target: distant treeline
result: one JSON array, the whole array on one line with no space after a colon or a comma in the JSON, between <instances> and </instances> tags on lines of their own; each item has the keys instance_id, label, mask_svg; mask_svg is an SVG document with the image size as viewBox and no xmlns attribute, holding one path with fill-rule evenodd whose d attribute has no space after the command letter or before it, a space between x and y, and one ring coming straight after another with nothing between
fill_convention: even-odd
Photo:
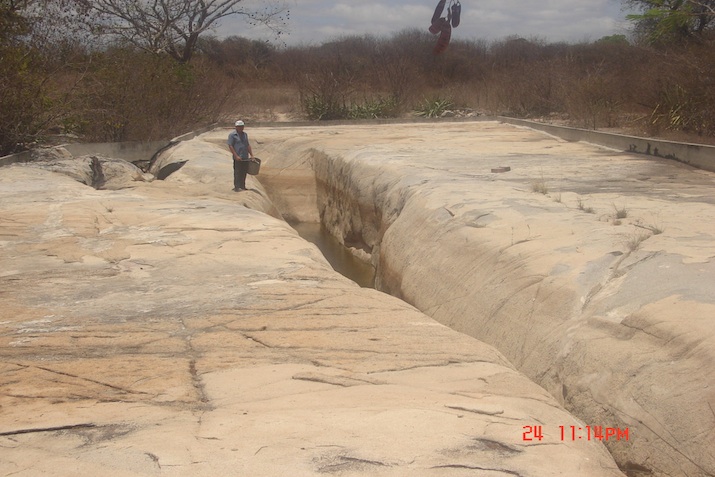
<instances>
[{"instance_id":1,"label":"distant treeline","mask_svg":"<svg viewBox=\"0 0 715 477\"><path fill-rule=\"evenodd\" d=\"M239 37L219 39L208 36L199 37L188 61L119 41L102 41L78 35L61 35L63 29L46 26L42 36L30 30L35 27L8 8L0 9L0 156L51 140L53 135L74 136L83 141L123 141L167 138L216 121L239 118L268 120L287 115L293 119L324 119L396 117L412 114L438 116L448 109L475 111L526 118L553 118L578 127L595 128L621 127L649 135L695 137L704 142L715 142L715 50L706 30L694 41L663 44L629 41L619 34L588 43L568 44L513 37L494 42L453 40L444 54L433 56L434 37L425 30L404 30L390 37L350 36L319 45L284 47Z\"/></svg>"}]
</instances>

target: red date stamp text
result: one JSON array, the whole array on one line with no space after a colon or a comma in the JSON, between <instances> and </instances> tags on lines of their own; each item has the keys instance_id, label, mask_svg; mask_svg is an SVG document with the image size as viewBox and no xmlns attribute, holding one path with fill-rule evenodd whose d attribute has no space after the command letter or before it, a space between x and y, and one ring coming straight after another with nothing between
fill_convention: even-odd
<instances>
[{"instance_id":1,"label":"red date stamp text","mask_svg":"<svg viewBox=\"0 0 715 477\"><path fill-rule=\"evenodd\" d=\"M586 426L582 427L573 425L567 426L562 425L555 428L551 434L545 434L545 430L546 426L538 425L527 425L522 427L523 432L522 437L522 441L541 441L546 437L551 437L558 438L562 441L575 441L584 440L589 441L593 440L608 441L628 441L630 437L629 434L629 428L624 428L600 426Z\"/></svg>"}]
</instances>

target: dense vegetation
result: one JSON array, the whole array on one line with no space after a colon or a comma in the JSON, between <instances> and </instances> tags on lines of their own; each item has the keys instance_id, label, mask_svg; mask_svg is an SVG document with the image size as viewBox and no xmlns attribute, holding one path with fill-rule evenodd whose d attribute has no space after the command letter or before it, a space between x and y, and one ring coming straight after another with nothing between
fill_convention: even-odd
<instances>
[{"instance_id":1,"label":"dense vegetation","mask_svg":"<svg viewBox=\"0 0 715 477\"><path fill-rule=\"evenodd\" d=\"M346 37L316 46L280 47L240 37L218 39L204 35L194 39L191 54L173 55L98 34L98 28L79 28L78 9L61 10L63 0L54 0L61 11L43 23L30 16L33 1L0 0L0 155L18 151L52 139L52 135L75 136L84 141L118 141L166 138L213 122L241 117L249 120L399 117L416 114L438 116L448 109L564 121L582 128L625 128L638 133L715 143L715 40L711 31L712 9L709 2L682 2L692 10L673 10L667 1L626 0L645 4L644 14L634 18L634 38L617 35L589 43L569 44L513 37L494 42L453 40L444 55L432 56L433 36L422 30L404 30L390 37Z\"/></svg>"}]
</instances>

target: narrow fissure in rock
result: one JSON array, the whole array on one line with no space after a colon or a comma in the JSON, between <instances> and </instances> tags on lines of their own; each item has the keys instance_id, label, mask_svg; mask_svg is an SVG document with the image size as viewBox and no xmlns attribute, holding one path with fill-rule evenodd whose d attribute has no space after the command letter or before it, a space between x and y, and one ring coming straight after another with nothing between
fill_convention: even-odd
<instances>
[{"instance_id":1,"label":"narrow fissure in rock","mask_svg":"<svg viewBox=\"0 0 715 477\"><path fill-rule=\"evenodd\" d=\"M352 254L348 245L350 237L360 237L361 248L370 263L363 263L370 268L370 287L404 300L440 322L466 334L475 336L470 332L436 317L409 297L403 289L401 271L395 268L396 262L388 260L381 254L385 235L405 209L407 203L413 196L414 188L400 187L399 183L378 186L376 182L367 182L367 190L357 190L359 179L375 173L357 163L347 164L340 158L333 158L314 150L309 163L313 173L315 195L302 195L294 198L301 204L289 204L290 198L281 198L291 210L303 210L304 214L320 217L321 223L303 224L291 224L303 238L317 245L336 270L354 280L350 271L341 270L328 255L332 253ZM281 195L281 190L271 187L271 177L265 184L270 196ZM420 230L412 229L409 236L404 236L402 240L419 240ZM582 418L588 418L589 412L579 413L579 409L570 406L569 410ZM318 211L306 212L310 202L309 198L313 198ZM402 224L399 231L390 233L394 241L396 234L407 232ZM430 254L431 242L424 242L425 254ZM433 279L440 281L438 273ZM436 287L444 285L435 283Z\"/></svg>"},{"instance_id":2,"label":"narrow fissure in rock","mask_svg":"<svg viewBox=\"0 0 715 477\"><path fill-rule=\"evenodd\" d=\"M363 288L375 288L375 271L372 266L359 258L347 247L343 245L332 235L328 231L322 224L316 223L301 222L290 224L299 234L304 239L316 245L334 270L355 282Z\"/></svg>"}]
</instances>

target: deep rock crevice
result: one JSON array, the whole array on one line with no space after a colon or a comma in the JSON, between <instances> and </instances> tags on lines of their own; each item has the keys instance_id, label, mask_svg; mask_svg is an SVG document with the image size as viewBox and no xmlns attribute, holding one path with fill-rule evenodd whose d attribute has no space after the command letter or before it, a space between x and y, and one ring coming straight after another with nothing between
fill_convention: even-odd
<instances>
[{"instance_id":1,"label":"deep rock crevice","mask_svg":"<svg viewBox=\"0 0 715 477\"><path fill-rule=\"evenodd\" d=\"M452 210L430 203L426 189L412 186L414 182L424 186L425 182L408 178L395 168L334 156L312 148L309 163L314 179L317 214L325 227L344 245L363 250L376 271L375 288L407 301L440 322L495 346L519 369L552 394L573 413L591 424L633 429L640 442L604 442L623 468L646 469L652 459L670 461L662 472L682 471L684 475L708 475L706 468L687 455L699 455L707 461L700 444L689 450L676 448L642 423L649 413L667 421L669 403L650 399L637 409L622 410L618 404L642 387L640 365L628 359L643 343L641 337L633 337L629 344L618 338L606 356L602 344L613 335L593 313L614 294L615 282L658 254L635 257L636 248L617 254L616 263L604 262L599 281L594 273L591 283L581 291L570 283L568 277L539 268L532 263L549 250L537 251L543 236L529 232L528 239L514 243L513 226L511 247L496 246L491 226L500 219L498 212L481 213L468 225ZM692 431L680 429L681 446L689 446L683 433ZM474 226L475 221L488 216L490 221ZM648 344L642 351L644 357L651 352ZM675 421L662 424L671 427L679 425ZM282 193L268 188L272 196Z\"/></svg>"}]
</instances>

